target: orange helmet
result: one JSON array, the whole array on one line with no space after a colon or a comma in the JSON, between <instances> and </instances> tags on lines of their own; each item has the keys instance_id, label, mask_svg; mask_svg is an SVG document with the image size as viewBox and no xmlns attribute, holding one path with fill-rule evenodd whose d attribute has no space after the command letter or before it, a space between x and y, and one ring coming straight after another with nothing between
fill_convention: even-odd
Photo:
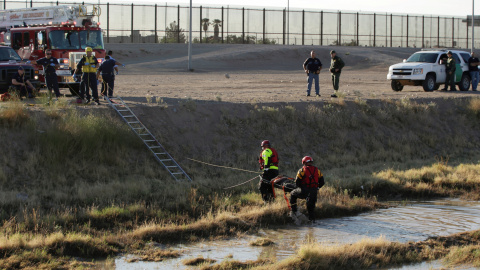
<instances>
[{"instance_id":1,"label":"orange helmet","mask_svg":"<svg viewBox=\"0 0 480 270\"><path fill-rule=\"evenodd\" d=\"M262 140L261 147L267 146L270 146L270 144L269 140L264 140L263 142Z\"/></svg>"},{"instance_id":2,"label":"orange helmet","mask_svg":"<svg viewBox=\"0 0 480 270\"><path fill-rule=\"evenodd\" d=\"M309 162L313 162L313 158L312 158L309 156L305 156L302 160L302 164L305 164Z\"/></svg>"}]
</instances>

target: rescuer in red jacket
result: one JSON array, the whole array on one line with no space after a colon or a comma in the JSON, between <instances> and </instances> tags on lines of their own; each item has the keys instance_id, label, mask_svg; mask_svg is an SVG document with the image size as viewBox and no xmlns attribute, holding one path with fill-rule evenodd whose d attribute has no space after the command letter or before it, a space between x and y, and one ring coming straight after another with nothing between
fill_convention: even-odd
<instances>
[{"instance_id":1,"label":"rescuer in red jacket","mask_svg":"<svg viewBox=\"0 0 480 270\"><path fill-rule=\"evenodd\" d=\"M305 156L302 160L303 167L298 171L296 178L296 184L297 188L292 191L290 200L291 204L291 209L290 216L294 219L300 215L301 215L297 207L297 198L306 199L307 203L308 219L313 222L315 221L315 214L314 212L317 199L317 195L318 191L324 184L324 179L323 175L319 169L313 165L313 159L309 156Z\"/></svg>"}]
</instances>

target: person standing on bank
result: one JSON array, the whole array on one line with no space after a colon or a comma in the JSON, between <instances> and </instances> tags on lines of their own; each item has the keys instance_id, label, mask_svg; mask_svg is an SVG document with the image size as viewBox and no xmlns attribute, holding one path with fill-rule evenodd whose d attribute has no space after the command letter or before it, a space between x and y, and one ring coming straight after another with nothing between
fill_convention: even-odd
<instances>
[{"instance_id":1,"label":"person standing on bank","mask_svg":"<svg viewBox=\"0 0 480 270\"><path fill-rule=\"evenodd\" d=\"M77 65L75 72L74 71L75 76L81 72L83 72L80 87L80 97L83 101L86 93L87 105L90 101L91 97L89 89L91 88L92 94L96 105L100 105L99 101L96 76L98 65L98 61L96 57L92 55L93 50L90 46L85 48L86 55L82 57L82 58Z\"/></svg>"},{"instance_id":2,"label":"person standing on bank","mask_svg":"<svg viewBox=\"0 0 480 270\"><path fill-rule=\"evenodd\" d=\"M101 95L103 96L107 96L108 94L108 98L113 98L114 82L115 78L114 71L116 65L121 64L112 59L108 54L105 58L105 60L100 66L97 71L96 78L99 79L99 76L101 73L102 77L102 81Z\"/></svg>"},{"instance_id":3,"label":"person standing on bank","mask_svg":"<svg viewBox=\"0 0 480 270\"><path fill-rule=\"evenodd\" d=\"M455 82L455 78L456 64L455 60L451 51L448 51L447 54L448 58L445 62L446 68L446 77L445 86L443 90L448 91L448 86L450 86L450 91L456 91Z\"/></svg>"},{"instance_id":4,"label":"person standing on bank","mask_svg":"<svg viewBox=\"0 0 480 270\"><path fill-rule=\"evenodd\" d=\"M308 218L311 222L315 222L315 210L318 190L324 185L324 179L323 175L319 169L313 165L313 159L309 156L305 156L302 160L303 167L299 170L297 174L295 183L297 188L292 191L290 200L291 204L291 210L290 215L294 220L302 214L298 211L297 202L297 198L306 199L307 204Z\"/></svg>"},{"instance_id":5,"label":"person standing on bank","mask_svg":"<svg viewBox=\"0 0 480 270\"><path fill-rule=\"evenodd\" d=\"M273 148L268 140L264 140L261 144L262 150L260 154L259 161L261 170L263 170L262 178L259 183L259 190L261 194L262 198L264 202L270 202L274 200L273 193L273 188L270 182L273 178L277 177L279 173L278 170L278 160L279 162L277 151Z\"/></svg>"},{"instance_id":6,"label":"person standing on bank","mask_svg":"<svg viewBox=\"0 0 480 270\"><path fill-rule=\"evenodd\" d=\"M330 50L331 59L330 72L331 72L333 88L334 88L334 94L330 95L332 96L330 97L337 98L337 95L339 87L339 80L342 69L345 65L343 61L340 57L336 56L336 51L332 50L331 52Z\"/></svg>"},{"instance_id":7,"label":"person standing on bank","mask_svg":"<svg viewBox=\"0 0 480 270\"><path fill-rule=\"evenodd\" d=\"M472 51L471 56L468 60L469 73L470 73L472 87L472 91L477 91L477 87L479 82L479 70L478 66L480 63L479 59L475 57L475 53L473 52Z\"/></svg>"},{"instance_id":8,"label":"person standing on bank","mask_svg":"<svg viewBox=\"0 0 480 270\"><path fill-rule=\"evenodd\" d=\"M51 95L51 92L53 88L56 98L57 101L60 96L60 92L59 89L57 76L56 71L56 69L60 67L58 60L54 57L52 57L52 53L50 49L46 49L45 52L45 57L35 61L35 60L31 61L33 65L34 64L38 64L43 66L44 70L44 74L46 85L49 91L49 95Z\"/></svg>"},{"instance_id":9,"label":"person standing on bank","mask_svg":"<svg viewBox=\"0 0 480 270\"><path fill-rule=\"evenodd\" d=\"M306 96L310 96L312 81L315 80L315 92L317 97L320 97L319 88L319 75L322 68L322 64L320 60L319 59L315 57L315 52L312 50L310 53L311 57L306 59L303 65L304 70L307 74L308 77L307 92Z\"/></svg>"}]
</instances>

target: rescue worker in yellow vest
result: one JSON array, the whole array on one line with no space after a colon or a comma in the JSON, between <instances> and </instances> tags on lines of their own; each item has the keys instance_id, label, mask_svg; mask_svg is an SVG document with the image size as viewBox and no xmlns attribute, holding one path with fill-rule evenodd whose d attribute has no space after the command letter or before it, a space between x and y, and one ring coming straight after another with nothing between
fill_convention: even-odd
<instances>
[{"instance_id":1,"label":"rescue worker in yellow vest","mask_svg":"<svg viewBox=\"0 0 480 270\"><path fill-rule=\"evenodd\" d=\"M83 101L86 93L86 102L87 104L91 101L91 97L89 89L91 89L94 101L93 105L100 105L99 101L97 85L97 80L96 76L98 65L98 61L96 57L92 55L92 51L93 51L91 47L86 47L85 49L86 55L81 59L77 65L76 71L74 72L74 76L78 76L81 71L83 74L81 79L80 88L80 97Z\"/></svg>"},{"instance_id":2,"label":"rescue worker in yellow vest","mask_svg":"<svg viewBox=\"0 0 480 270\"><path fill-rule=\"evenodd\" d=\"M261 194L262 198L264 202L270 202L274 200L273 193L273 189L272 185L270 181L279 175L278 169L278 155L276 149L272 148L268 140L264 140L261 144L262 150L259 159L260 167L263 171L262 178L259 183L259 190Z\"/></svg>"},{"instance_id":3,"label":"rescue worker in yellow vest","mask_svg":"<svg viewBox=\"0 0 480 270\"><path fill-rule=\"evenodd\" d=\"M297 207L297 198L306 199L306 202L308 214L308 218L313 224L315 221L315 207L317 199L317 195L318 191L324 184L324 179L323 175L319 169L313 165L313 159L309 156L305 156L302 160L303 167L298 171L296 178L296 184L297 188L292 191L290 200L291 204L291 210L290 215L294 220L301 215Z\"/></svg>"}]
</instances>

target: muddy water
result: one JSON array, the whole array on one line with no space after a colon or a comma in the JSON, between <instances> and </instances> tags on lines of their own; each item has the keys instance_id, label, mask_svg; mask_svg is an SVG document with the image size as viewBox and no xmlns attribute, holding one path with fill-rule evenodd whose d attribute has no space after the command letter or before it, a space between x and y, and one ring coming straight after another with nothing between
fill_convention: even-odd
<instances>
[{"instance_id":1,"label":"muddy water","mask_svg":"<svg viewBox=\"0 0 480 270\"><path fill-rule=\"evenodd\" d=\"M220 262L226 258L240 261L255 260L262 258L274 258L281 260L295 253L296 249L307 241L314 240L325 245L331 245L353 243L358 241L365 237L374 238L385 236L388 240L402 242L423 240L431 236L443 236L466 231L480 229L480 202L469 202L448 199L450 200L431 201L411 203L388 209L383 209L351 217L326 219L318 220L314 225L306 226L284 226L276 229L262 230L256 235L242 238L211 242L203 242L186 245L175 245L167 248L182 250L184 255L177 259L171 259L161 262L143 262L127 263L127 259L134 257L130 255L116 259L116 269L189 269L182 264L183 260L200 256L216 260ZM248 244L260 237L268 238L274 241L275 245L268 247L253 247ZM394 269L424 269L435 265L422 264Z\"/></svg>"}]
</instances>

